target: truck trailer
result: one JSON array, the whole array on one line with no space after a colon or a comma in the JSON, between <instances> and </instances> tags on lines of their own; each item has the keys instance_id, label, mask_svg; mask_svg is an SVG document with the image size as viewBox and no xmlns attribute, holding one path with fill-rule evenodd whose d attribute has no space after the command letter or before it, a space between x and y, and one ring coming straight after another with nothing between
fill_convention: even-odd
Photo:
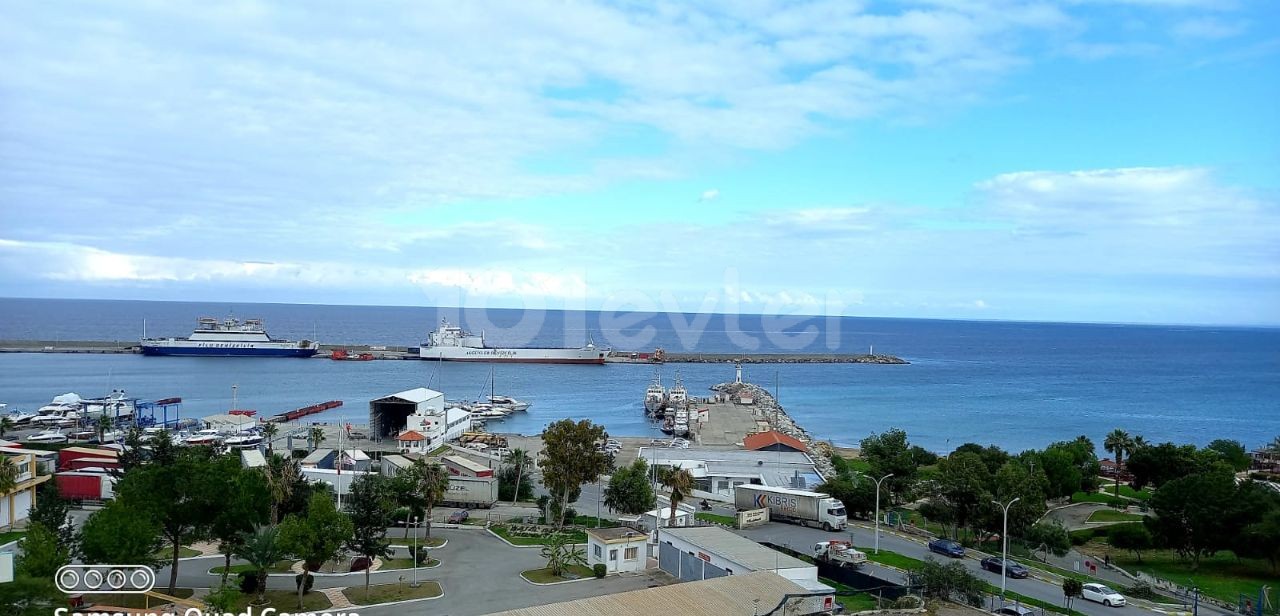
<instances>
[{"instance_id":1,"label":"truck trailer","mask_svg":"<svg viewBox=\"0 0 1280 616\"><path fill-rule=\"evenodd\" d=\"M758 509L769 509L770 519L821 528L827 531L843 530L847 524L846 512L843 503L827 494L807 491L758 485L743 484L735 487L735 505L738 511Z\"/></svg>"},{"instance_id":2,"label":"truck trailer","mask_svg":"<svg viewBox=\"0 0 1280 616\"><path fill-rule=\"evenodd\" d=\"M451 506L471 508L490 508L498 501L498 479L494 477L467 477L454 475L449 477L449 486L442 499L442 503Z\"/></svg>"}]
</instances>

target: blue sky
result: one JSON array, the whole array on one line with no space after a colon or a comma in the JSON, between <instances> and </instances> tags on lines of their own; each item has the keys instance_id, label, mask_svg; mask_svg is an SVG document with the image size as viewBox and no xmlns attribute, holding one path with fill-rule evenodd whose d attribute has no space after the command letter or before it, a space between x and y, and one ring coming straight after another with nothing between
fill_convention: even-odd
<instances>
[{"instance_id":1,"label":"blue sky","mask_svg":"<svg viewBox=\"0 0 1280 616\"><path fill-rule=\"evenodd\" d=\"M1276 2L1173 0L776 2L700 3L197 3L17 2L0 11L0 295L13 296L661 310L1163 323L1280 324L1280 30Z\"/></svg>"}]
</instances>

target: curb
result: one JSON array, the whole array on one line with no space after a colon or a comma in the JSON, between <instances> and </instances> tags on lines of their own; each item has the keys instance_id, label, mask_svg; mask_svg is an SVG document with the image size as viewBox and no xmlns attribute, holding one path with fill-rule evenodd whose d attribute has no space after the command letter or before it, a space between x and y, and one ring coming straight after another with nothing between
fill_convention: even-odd
<instances>
[{"instance_id":1,"label":"curb","mask_svg":"<svg viewBox=\"0 0 1280 616\"><path fill-rule=\"evenodd\" d=\"M435 582L440 588L441 594L434 597L427 597L415 599L410 599L398 601L363 605L353 604L352 607L356 610L368 608L397 605L411 603L422 601L430 601L444 598L446 593L443 585L437 581ZM353 587L347 587L340 590ZM347 612L350 614L355 612ZM338 608L341 609L348 609L346 608Z\"/></svg>"},{"instance_id":2,"label":"curb","mask_svg":"<svg viewBox=\"0 0 1280 616\"><path fill-rule=\"evenodd\" d=\"M534 582L524 576L524 572L520 572L520 578L525 582L535 586L553 586L580 582L598 579L593 576L585 576L578 579L544 583Z\"/></svg>"},{"instance_id":3,"label":"curb","mask_svg":"<svg viewBox=\"0 0 1280 616\"><path fill-rule=\"evenodd\" d=\"M435 550L442 549L449 544L449 540L446 538L439 546L429 546L419 543L419 548L425 548L429 550ZM403 548L407 550L413 547L412 544L403 544L393 543L388 545L390 548ZM403 537L399 540L403 541Z\"/></svg>"}]
</instances>

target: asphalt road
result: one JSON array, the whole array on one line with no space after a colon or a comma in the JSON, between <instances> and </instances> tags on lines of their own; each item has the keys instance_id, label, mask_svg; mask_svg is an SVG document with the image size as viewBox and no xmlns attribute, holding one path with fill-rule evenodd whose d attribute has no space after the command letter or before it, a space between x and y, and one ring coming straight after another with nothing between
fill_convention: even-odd
<instances>
[{"instance_id":1,"label":"asphalt road","mask_svg":"<svg viewBox=\"0 0 1280 616\"><path fill-rule=\"evenodd\" d=\"M815 543L826 540L849 540L851 533L856 546L873 546L875 533L871 530L853 526L842 533L828 533L821 530L773 522L760 527L738 531L742 535L757 541L783 545L805 553ZM1010 591L1050 603L1063 605L1062 587L1032 578L1007 580L1006 588ZM949 558L931 553L924 544L882 532L880 540L881 549L923 560L931 556L938 560L946 562ZM1102 605L1077 599L1072 606L1074 610L1089 616L1151 616L1154 612L1131 605L1118 608L1109 608ZM1001 575L983 570L976 558L967 557L961 560L972 573L999 588ZM905 581L903 575L895 571L869 564L868 569L887 573L887 579L900 582Z\"/></svg>"}]
</instances>

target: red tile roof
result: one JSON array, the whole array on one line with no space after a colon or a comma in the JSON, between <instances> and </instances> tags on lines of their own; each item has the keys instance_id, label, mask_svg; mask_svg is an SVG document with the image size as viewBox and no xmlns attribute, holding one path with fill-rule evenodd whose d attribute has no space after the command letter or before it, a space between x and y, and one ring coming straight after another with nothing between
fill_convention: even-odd
<instances>
[{"instance_id":1,"label":"red tile roof","mask_svg":"<svg viewBox=\"0 0 1280 616\"><path fill-rule=\"evenodd\" d=\"M788 435L775 431L766 431L747 436L744 440L744 447L749 450L759 450L777 444L782 444L802 452L807 452L807 448L804 443L797 439Z\"/></svg>"},{"instance_id":2,"label":"red tile roof","mask_svg":"<svg viewBox=\"0 0 1280 616\"><path fill-rule=\"evenodd\" d=\"M415 431L409 430L400 434L397 438L398 441L425 441L427 437Z\"/></svg>"}]
</instances>

